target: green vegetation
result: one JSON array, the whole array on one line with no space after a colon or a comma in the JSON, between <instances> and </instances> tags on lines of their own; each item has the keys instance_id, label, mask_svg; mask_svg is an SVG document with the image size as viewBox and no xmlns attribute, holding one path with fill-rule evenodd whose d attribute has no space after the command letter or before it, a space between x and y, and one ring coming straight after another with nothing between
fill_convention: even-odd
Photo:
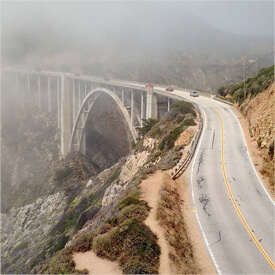
<instances>
[{"instance_id":1,"label":"green vegetation","mask_svg":"<svg viewBox=\"0 0 275 275\"><path fill-rule=\"evenodd\" d=\"M65 168L61 168L57 169L54 175L54 181L59 182L61 182L67 178L71 175L73 171L72 170L70 167L63 167Z\"/></svg>"},{"instance_id":2,"label":"green vegetation","mask_svg":"<svg viewBox=\"0 0 275 275\"><path fill-rule=\"evenodd\" d=\"M143 135L147 134L151 129L158 121L158 120L150 118L148 119L143 119L143 127L138 129L140 134Z\"/></svg>"},{"instance_id":3,"label":"green vegetation","mask_svg":"<svg viewBox=\"0 0 275 275\"><path fill-rule=\"evenodd\" d=\"M125 274L155 274L158 272L160 249L157 243L157 239L156 235L152 233L150 229L141 222L133 217L125 221L117 227L113 228L107 232L96 237L93 241L93 249L98 256L110 259L111 260L118 260Z\"/></svg>"},{"instance_id":4,"label":"green vegetation","mask_svg":"<svg viewBox=\"0 0 275 275\"><path fill-rule=\"evenodd\" d=\"M19 251L24 249L28 247L29 243L29 241L25 240L22 241L22 242L13 249L12 254L13 255L17 254Z\"/></svg>"},{"instance_id":5,"label":"green vegetation","mask_svg":"<svg viewBox=\"0 0 275 275\"><path fill-rule=\"evenodd\" d=\"M247 96L251 95L251 98L255 97L257 94L267 89L274 81L274 64L273 66L266 68L261 69L258 74L253 77L246 80L246 92ZM230 100L233 102L239 102L239 106L244 100L244 84L245 83L241 82L236 84L227 86L221 86L217 91L219 95L222 99ZM226 98L224 97L227 96Z\"/></svg>"},{"instance_id":6,"label":"green vegetation","mask_svg":"<svg viewBox=\"0 0 275 275\"><path fill-rule=\"evenodd\" d=\"M149 137L158 141L156 146L150 146L150 156L145 164L131 180L124 191L109 205L104 208L99 213L101 201L107 187L117 180L121 172L121 166L114 166L111 170L104 173L100 181L96 180L93 184L96 188L91 188L84 197L79 195L80 191L75 187L71 187L68 191L67 206L60 220L51 231L52 238L48 245L52 250L56 252L49 262L40 269L41 273L75 273L72 257L73 252L84 252L92 249L100 257L118 261L125 274L157 274L159 266L160 248L157 243L157 236L143 223L150 211L148 204L140 198L140 191L138 186L146 177L157 169L167 170L171 168L177 164L182 155L181 150L185 146L175 146L175 142L180 135L187 127L195 125L196 112L194 106L188 102L180 101L173 105L170 111L161 121L151 120L144 120L144 126L140 132L142 136L135 148L136 152L144 150L144 139ZM69 246L63 248L68 239L69 235L81 229L87 221L94 219L92 223L71 242ZM59 173L61 179L66 173ZM52 266L59 261L58 266Z\"/></svg>"}]
</instances>

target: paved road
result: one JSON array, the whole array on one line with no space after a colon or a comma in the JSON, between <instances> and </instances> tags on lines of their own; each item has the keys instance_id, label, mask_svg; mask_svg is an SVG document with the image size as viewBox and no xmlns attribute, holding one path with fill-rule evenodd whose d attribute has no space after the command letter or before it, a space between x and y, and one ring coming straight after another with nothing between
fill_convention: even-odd
<instances>
[{"instance_id":1,"label":"paved road","mask_svg":"<svg viewBox=\"0 0 275 275\"><path fill-rule=\"evenodd\" d=\"M256 173L249 156L243 134L237 118L227 105L208 98L199 97L192 99L200 105L205 118L205 124L200 143L193 161L191 171L192 195L198 221L200 225L208 248L218 272L225 274L274 274L274 203L263 187ZM177 91L173 92L190 100L190 96L184 92Z\"/></svg>"},{"instance_id":2,"label":"paved road","mask_svg":"<svg viewBox=\"0 0 275 275\"><path fill-rule=\"evenodd\" d=\"M275 213L274 203L264 188L256 172L249 155L241 127L237 118L229 106L206 97L191 98L187 92L174 90L174 94L198 103L203 113L205 124L199 145L192 163L191 172L192 195L195 211L200 228L208 250L219 274L274 274L275 245L274 230ZM159 87L154 88L164 91L166 89Z\"/></svg>"},{"instance_id":3,"label":"paved road","mask_svg":"<svg viewBox=\"0 0 275 275\"><path fill-rule=\"evenodd\" d=\"M204 118L204 127L198 147L191 166L191 176L192 195L196 216L209 252L216 267L218 273L231 274L274 274L275 267L274 262L275 255L274 248L275 241L274 236L274 204L262 185L256 173L248 152L239 122L229 106L205 97L192 98L186 93L182 91L174 91L173 94L195 101L201 108ZM115 81L120 83L135 85L141 87L145 85ZM164 91L160 86L158 89Z\"/></svg>"}]
</instances>

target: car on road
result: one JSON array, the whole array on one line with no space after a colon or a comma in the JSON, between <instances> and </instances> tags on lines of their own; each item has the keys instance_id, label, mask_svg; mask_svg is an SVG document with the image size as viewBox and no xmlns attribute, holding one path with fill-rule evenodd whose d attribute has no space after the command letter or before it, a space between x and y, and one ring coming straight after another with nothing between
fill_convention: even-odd
<instances>
[{"instance_id":1,"label":"car on road","mask_svg":"<svg viewBox=\"0 0 275 275\"><path fill-rule=\"evenodd\" d=\"M199 96L199 93L196 91L192 91L190 94L190 96L197 97Z\"/></svg>"},{"instance_id":2,"label":"car on road","mask_svg":"<svg viewBox=\"0 0 275 275\"><path fill-rule=\"evenodd\" d=\"M170 92L174 91L174 88L172 86L168 86L166 89L166 91Z\"/></svg>"},{"instance_id":3,"label":"car on road","mask_svg":"<svg viewBox=\"0 0 275 275\"><path fill-rule=\"evenodd\" d=\"M153 88L153 84L146 84L145 87L148 88Z\"/></svg>"}]
</instances>

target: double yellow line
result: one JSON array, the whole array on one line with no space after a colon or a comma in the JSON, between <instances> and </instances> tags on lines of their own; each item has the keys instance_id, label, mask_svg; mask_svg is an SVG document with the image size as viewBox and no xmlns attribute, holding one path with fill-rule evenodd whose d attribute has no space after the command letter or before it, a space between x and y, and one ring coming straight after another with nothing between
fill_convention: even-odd
<instances>
[{"instance_id":1,"label":"double yellow line","mask_svg":"<svg viewBox=\"0 0 275 275\"><path fill-rule=\"evenodd\" d=\"M230 198L237 213L245 228L253 241L264 257L273 269L274 271L275 269L275 264L261 245L244 218L235 200L229 184L227 178L225 166L224 155L224 126L222 118L220 113L219 110L212 105L208 104L209 105L215 110L219 117L221 126L221 132L222 136L221 145L221 155L222 169L224 181Z\"/></svg>"}]
</instances>

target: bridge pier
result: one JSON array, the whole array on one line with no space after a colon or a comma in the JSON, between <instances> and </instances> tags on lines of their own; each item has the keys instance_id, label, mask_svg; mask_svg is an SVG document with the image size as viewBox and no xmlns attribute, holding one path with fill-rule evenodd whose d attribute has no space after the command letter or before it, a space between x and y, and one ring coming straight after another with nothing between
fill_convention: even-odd
<instances>
[{"instance_id":1,"label":"bridge pier","mask_svg":"<svg viewBox=\"0 0 275 275\"><path fill-rule=\"evenodd\" d=\"M153 118L153 119L157 119L157 100L156 96L153 92L153 88L151 87L147 87L147 95L146 112L146 119Z\"/></svg>"},{"instance_id":2,"label":"bridge pier","mask_svg":"<svg viewBox=\"0 0 275 275\"><path fill-rule=\"evenodd\" d=\"M41 111L41 78L39 74L38 79L38 98L39 108Z\"/></svg>"},{"instance_id":3,"label":"bridge pier","mask_svg":"<svg viewBox=\"0 0 275 275\"><path fill-rule=\"evenodd\" d=\"M60 87L59 78L57 78L57 88L56 86L57 90L57 107L58 123L58 130L60 127Z\"/></svg>"},{"instance_id":4,"label":"bridge pier","mask_svg":"<svg viewBox=\"0 0 275 275\"><path fill-rule=\"evenodd\" d=\"M65 77L66 76L62 76L61 81L61 151L63 155L67 155L69 153L70 147L70 139L72 131L71 123L70 104L69 82Z\"/></svg>"},{"instance_id":5,"label":"bridge pier","mask_svg":"<svg viewBox=\"0 0 275 275\"><path fill-rule=\"evenodd\" d=\"M131 118L131 125L134 126L134 91L131 91L131 116L130 114Z\"/></svg>"},{"instance_id":6,"label":"bridge pier","mask_svg":"<svg viewBox=\"0 0 275 275\"><path fill-rule=\"evenodd\" d=\"M125 107L125 93L123 89L122 90L122 107Z\"/></svg>"},{"instance_id":7,"label":"bridge pier","mask_svg":"<svg viewBox=\"0 0 275 275\"><path fill-rule=\"evenodd\" d=\"M52 109L51 102L51 81L49 76L48 79L48 110L50 113Z\"/></svg>"},{"instance_id":8,"label":"bridge pier","mask_svg":"<svg viewBox=\"0 0 275 275\"><path fill-rule=\"evenodd\" d=\"M140 126L143 127L143 118L144 120L145 116L144 112L145 114L144 109L144 93L145 92L141 91L141 114L140 115L141 119Z\"/></svg>"}]
</instances>

